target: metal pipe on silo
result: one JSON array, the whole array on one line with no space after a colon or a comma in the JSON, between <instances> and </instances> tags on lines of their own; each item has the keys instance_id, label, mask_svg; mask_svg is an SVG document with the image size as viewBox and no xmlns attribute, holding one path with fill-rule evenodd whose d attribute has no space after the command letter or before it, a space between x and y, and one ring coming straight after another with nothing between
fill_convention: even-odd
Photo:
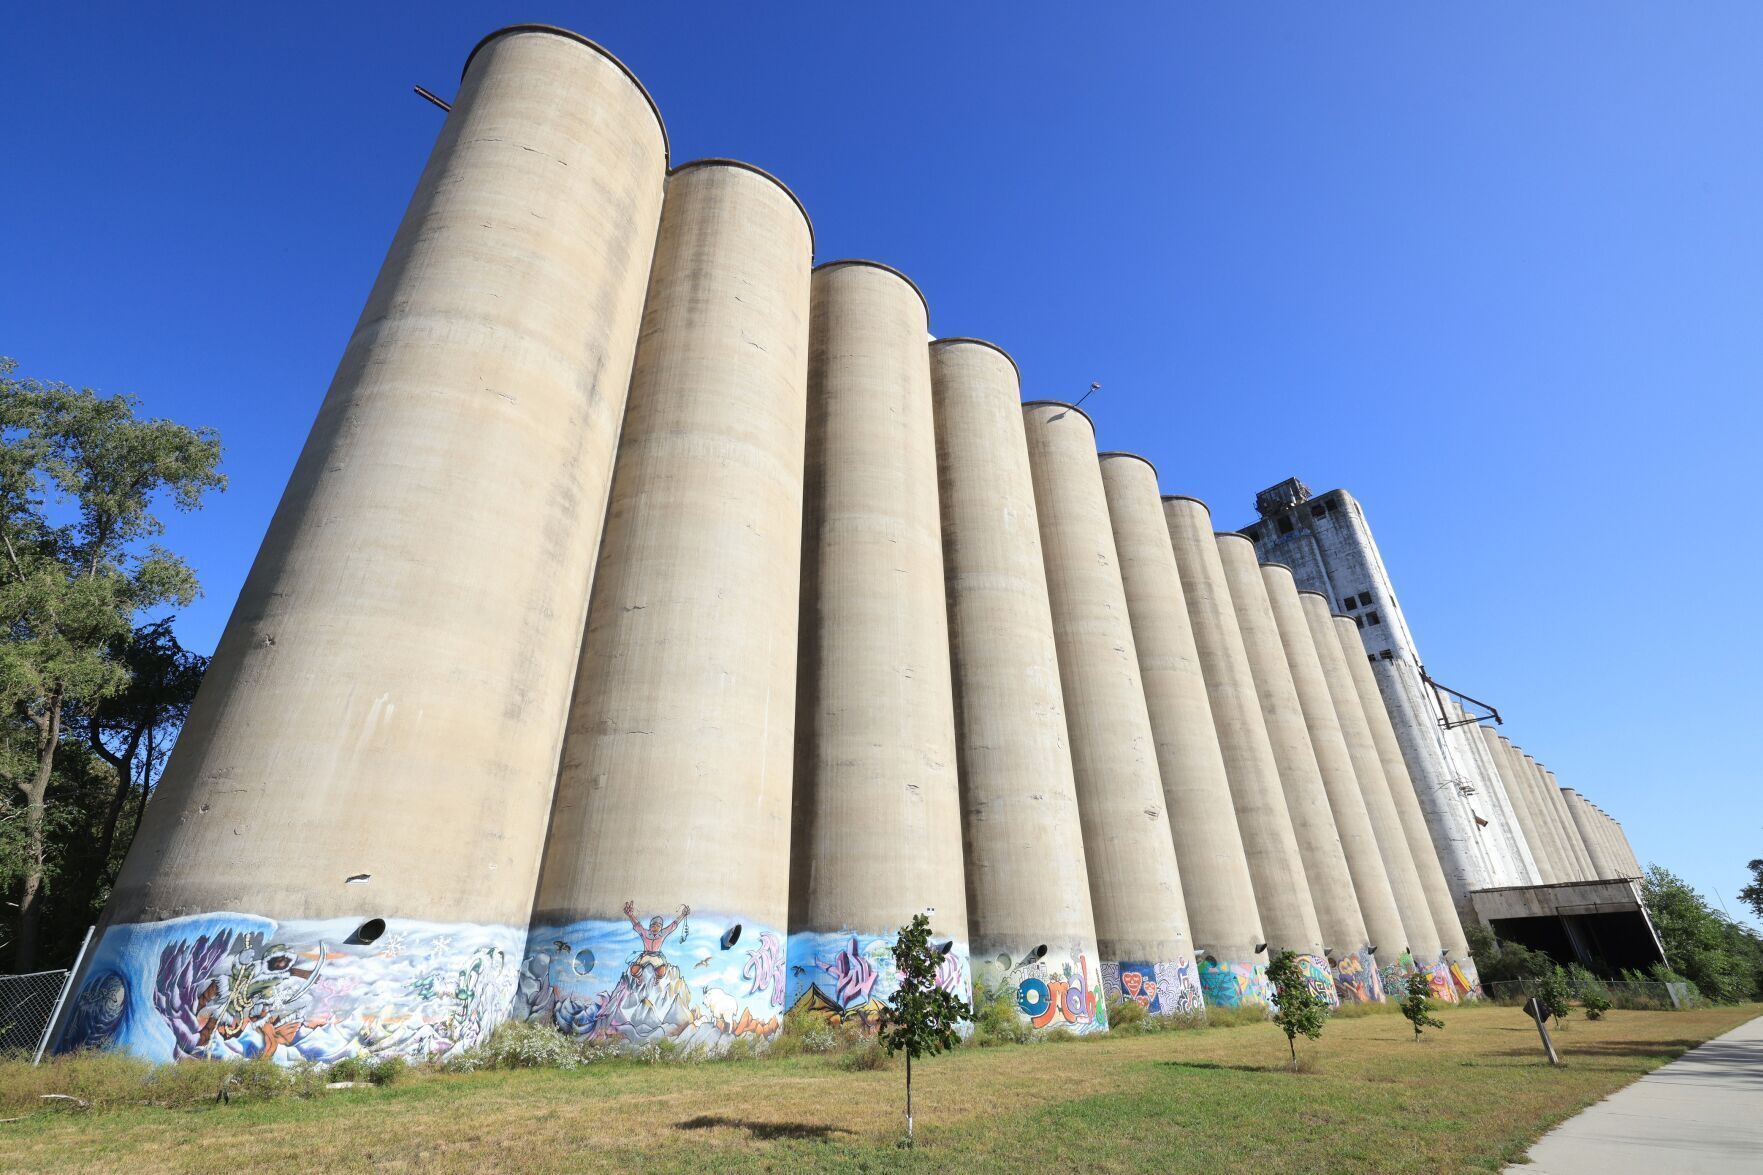
<instances>
[{"instance_id":1,"label":"metal pipe on silo","mask_svg":"<svg viewBox=\"0 0 1763 1175\"><path fill-rule=\"evenodd\" d=\"M1178 568L1255 892L1270 953L1288 948L1302 956L1318 987L1326 986L1331 997L1334 985L1323 954L1324 943L1269 738L1209 512L1203 503L1186 497L1166 496L1163 500L1165 521Z\"/></svg>"},{"instance_id":2,"label":"metal pipe on silo","mask_svg":"<svg viewBox=\"0 0 1763 1175\"><path fill-rule=\"evenodd\" d=\"M1079 410L1062 402L1034 401L1022 407L1053 620L1101 962L1124 983L1128 971L1169 976L1171 998L1183 1006L1197 1002L1199 992L1187 914L1156 758L1155 747L1090 419Z\"/></svg>"},{"instance_id":3,"label":"metal pipe on silo","mask_svg":"<svg viewBox=\"0 0 1763 1175\"><path fill-rule=\"evenodd\" d=\"M512 1001L663 195L667 140L651 98L616 58L572 32L515 25L480 42L289 482L115 890L86 970L86 994L137 1010L122 1020L72 1016L62 1048L109 1045L154 1058L230 1055L226 1033L246 1014L200 994L250 986L257 1006L279 1006L278 1038L260 1054L291 1061L355 1051L422 1056L476 1043L506 1015ZM323 1015L300 1013L302 994L321 980L329 993ZM418 972L444 981L432 992L404 981ZM174 1029L205 1017L220 1030L198 1034Z\"/></svg>"},{"instance_id":4,"label":"metal pipe on silo","mask_svg":"<svg viewBox=\"0 0 1763 1175\"><path fill-rule=\"evenodd\" d=\"M1206 992L1211 1001L1227 1006L1259 998L1266 961L1255 952L1265 939L1176 562L1163 518L1156 472L1149 463L1129 453L1104 453L1100 466L1171 830L1195 951L1212 980Z\"/></svg>"},{"instance_id":5,"label":"metal pipe on silo","mask_svg":"<svg viewBox=\"0 0 1763 1175\"><path fill-rule=\"evenodd\" d=\"M1532 812L1529 793L1509 763L1498 734L1490 728L1477 725L1482 740L1509 799L1521 833L1543 884L1551 884L1564 880L1553 862L1540 818Z\"/></svg>"},{"instance_id":6,"label":"metal pipe on silo","mask_svg":"<svg viewBox=\"0 0 1763 1175\"><path fill-rule=\"evenodd\" d=\"M527 948L517 1009L525 1017L579 1033L584 1008L606 1008L588 1030L605 1040L721 1049L739 1038L765 1039L783 1017L802 493L812 230L798 201L775 177L743 163L705 159L674 170L668 184ZM677 913L679 931L652 941ZM629 968L618 963L635 951L643 957Z\"/></svg>"},{"instance_id":7,"label":"metal pipe on silo","mask_svg":"<svg viewBox=\"0 0 1763 1175\"><path fill-rule=\"evenodd\" d=\"M1289 568L1258 564L1252 541L1242 536L1219 536L1220 555L1291 824L1337 990L1342 998L1371 999L1373 991L1364 974L1374 963L1367 948L1370 942L1316 755L1270 595L1276 585L1296 608L1296 586Z\"/></svg>"},{"instance_id":8,"label":"metal pipe on silo","mask_svg":"<svg viewBox=\"0 0 1763 1175\"><path fill-rule=\"evenodd\" d=\"M1474 995L1479 982L1460 918L1381 692L1369 665L1358 630L1351 618L1336 615L1330 621L1347 670L1370 729L1384 781L1419 881L1435 938L1416 942L1416 924L1421 922L1417 912L1411 919L1412 899L1398 896L1415 961L1430 974L1434 992ZM1403 878L1394 872L1391 880L1400 886Z\"/></svg>"},{"instance_id":9,"label":"metal pipe on silo","mask_svg":"<svg viewBox=\"0 0 1763 1175\"><path fill-rule=\"evenodd\" d=\"M907 277L874 261L837 261L813 270L792 833L788 1000L792 1008L870 1025L896 982L890 952L898 927L929 908L934 935L950 945L940 983L964 995L970 990L961 819L941 535L926 302Z\"/></svg>"},{"instance_id":10,"label":"metal pipe on silo","mask_svg":"<svg viewBox=\"0 0 1763 1175\"><path fill-rule=\"evenodd\" d=\"M1018 371L1006 352L982 340L951 338L930 345L944 557L972 957L977 999L1007 998L1036 1029L1104 1030L1106 1016L1088 1002L1092 989L1069 979L1097 977L1101 968L1033 482L1021 414ZM1135 996L1143 992L1144 976L1133 979Z\"/></svg>"},{"instance_id":11,"label":"metal pipe on silo","mask_svg":"<svg viewBox=\"0 0 1763 1175\"><path fill-rule=\"evenodd\" d=\"M1439 940L1422 881L1391 793L1364 708L1339 644L1332 621L1331 601L1318 592L1298 592L1298 601L1329 702L1335 715L1351 773L1331 790L1338 823L1379 961L1379 979L1391 981L1386 996L1402 996L1412 964L1401 961L1416 941L1425 949Z\"/></svg>"}]
</instances>

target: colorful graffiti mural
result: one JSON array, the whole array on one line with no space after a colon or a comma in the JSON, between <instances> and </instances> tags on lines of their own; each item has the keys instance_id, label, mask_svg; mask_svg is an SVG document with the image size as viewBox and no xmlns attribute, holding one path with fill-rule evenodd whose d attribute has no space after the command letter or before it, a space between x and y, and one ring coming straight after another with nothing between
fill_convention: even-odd
<instances>
[{"instance_id":1,"label":"colorful graffiti mural","mask_svg":"<svg viewBox=\"0 0 1763 1175\"><path fill-rule=\"evenodd\" d=\"M1478 973L1472 960L1450 960L1448 965L1452 982L1461 1000L1476 1000L1482 997Z\"/></svg>"},{"instance_id":2,"label":"colorful graffiti mural","mask_svg":"<svg viewBox=\"0 0 1763 1175\"><path fill-rule=\"evenodd\" d=\"M1394 962L1380 966L1378 971L1380 983L1386 998L1399 1001L1407 995L1409 976L1414 972L1416 965L1412 955L1403 952Z\"/></svg>"},{"instance_id":3,"label":"colorful graffiti mural","mask_svg":"<svg viewBox=\"0 0 1763 1175\"><path fill-rule=\"evenodd\" d=\"M1214 1007L1229 1008L1256 1004L1271 1005L1271 989L1265 974L1265 961L1229 962L1207 955L1199 960L1198 977L1205 1004Z\"/></svg>"},{"instance_id":4,"label":"colorful graffiti mural","mask_svg":"<svg viewBox=\"0 0 1763 1175\"><path fill-rule=\"evenodd\" d=\"M1180 959L1166 962L1119 961L1102 963L1102 984L1108 1001L1124 999L1136 1002L1150 1014L1195 1014L1204 1011L1204 1002L1197 970L1191 959Z\"/></svg>"},{"instance_id":5,"label":"colorful graffiti mural","mask_svg":"<svg viewBox=\"0 0 1763 1175\"><path fill-rule=\"evenodd\" d=\"M1384 997L1378 972L1368 952L1359 951L1341 955L1334 963L1334 983L1340 1003L1361 1003L1380 1002Z\"/></svg>"},{"instance_id":6,"label":"colorful graffiti mural","mask_svg":"<svg viewBox=\"0 0 1763 1175\"><path fill-rule=\"evenodd\" d=\"M1457 1003L1457 994L1452 981L1448 964L1442 959L1423 969L1430 997L1446 1003Z\"/></svg>"},{"instance_id":7,"label":"colorful graffiti mural","mask_svg":"<svg viewBox=\"0 0 1763 1175\"><path fill-rule=\"evenodd\" d=\"M806 932L789 935L787 947L786 1004L790 1011L815 1015L840 1024L852 1024L870 1031L879 1026L881 1011L897 986L898 978L892 957L894 937L879 937L843 931L834 933ZM937 974L937 985L967 1000L973 996L966 945L961 941L938 938L933 931L933 941L951 943Z\"/></svg>"},{"instance_id":8,"label":"colorful graffiti mural","mask_svg":"<svg viewBox=\"0 0 1763 1175\"><path fill-rule=\"evenodd\" d=\"M1321 956L1311 955L1298 955L1297 960L1307 985L1315 995L1324 1000L1331 1008L1339 1006L1340 998L1337 992L1333 974L1326 959Z\"/></svg>"},{"instance_id":9,"label":"colorful graffiti mural","mask_svg":"<svg viewBox=\"0 0 1763 1175\"><path fill-rule=\"evenodd\" d=\"M373 919L276 921L250 914L216 913L110 928L99 942L56 1049L116 1048L162 1063L185 1058L265 1058L278 1062L333 1062L351 1056L431 1058L481 1042L508 1014L515 995L519 932L510 928Z\"/></svg>"},{"instance_id":10,"label":"colorful graffiti mural","mask_svg":"<svg viewBox=\"0 0 1763 1175\"><path fill-rule=\"evenodd\" d=\"M1104 986L1105 964L1101 971L1089 953L1082 949L1052 952L1039 945L1018 955L1003 951L975 965L974 987L976 1003L1002 997L1011 1001L1023 1019L1034 1029L1060 1029L1079 1034L1106 1031L1107 1013Z\"/></svg>"},{"instance_id":11,"label":"colorful graffiti mural","mask_svg":"<svg viewBox=\"0 0 1763 1175\"><path fill-rule=\"evenodd\" d=\"M626 903L622 920L586 919L559 926L537 927L530 933L520 973L514 1015L550 1025L569 1035L636 1046L668 1041L693 1050L720 1051L740 1038L768 1039L781 1025L785 997L783 936L776 930L729 915L699 913L681 905L668 920L657 914L641 919L632 903Z\"/></svg>"}]
</instances>

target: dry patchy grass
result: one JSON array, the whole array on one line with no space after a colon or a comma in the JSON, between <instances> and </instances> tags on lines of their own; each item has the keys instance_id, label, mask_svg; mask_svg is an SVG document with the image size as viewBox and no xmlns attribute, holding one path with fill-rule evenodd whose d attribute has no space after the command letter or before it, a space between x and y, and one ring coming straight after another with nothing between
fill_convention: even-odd
<instances>
[{"instance_id":1,"label":"dry patchy grass","mask_svg":"<svg viewBox=\"0 0 1763 1175\"><path fill-rule=\"evenodd\" d=\"M129 1105L119 1068L90 1084L101 1092L90 1111L24 1109L58 1076L51 1068L34 1077L0 1066L0 1101L27 1118L0 1126L0 1165L10 1169L235 1172L240 1169L571 1171L635 1166L663 1170L935 1169L1240 1170L1269 1165L1280 1169L1429 1172L1499 1168L1548 1127L1685 1050L1763 1011L1755 1006L1676 1012L1617 1012L1600 1022L1575 1021L1557 1037L1568 1067L1549 1070L1529 1021L1511 1008L1444 1009L1447 1027L1417 1044L1400 1016L1374 1015L1333 1020L1318 1044L1301 1043L1305 1072L1288 1073L1284 1037L1266 1024L1047 1045L971 1048L914 1067L919 1148L901 1151L901 1067L847 1070L836 1055L711 1064L601 1063L568 1072L414 1073L392 1086L174 1108Z\"/></svg>"}]
</instances>

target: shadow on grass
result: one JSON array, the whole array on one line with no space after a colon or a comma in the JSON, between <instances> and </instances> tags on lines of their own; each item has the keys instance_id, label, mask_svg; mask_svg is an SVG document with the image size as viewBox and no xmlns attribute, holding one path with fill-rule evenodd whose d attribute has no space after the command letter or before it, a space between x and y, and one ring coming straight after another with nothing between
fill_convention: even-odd
<instances>
[{"instance_id":1,"label":"shadow on grass","mask_svg":"<svg viewBox=\"0 0 1763 1175\"><path fill-rule=\"evenodd\" d=\"M1212 1061L1195 1061L1165 1060L1154 1062L1158 1067L1180 1070L1208 1070L1217 1071L1226 1070L1249 1073L1293 1073L1290 1063L1281 1063L1276 1065L1230 1064ZM1306 1075L1302 1064L1296 1075Z\"/></svg>"},{"instance_id":2,"label":"shadow on grass","mask_svg":"<svg viewBox=\"0 0 1763 1175\"><path fill-rule=\"evenodd\" d=\"M713 1115L701 1115L675 1124L675 1128L681 1130L698 1130L724 1127L744 1130L754 1139L764 1141L780 1139L800 1139L824 1141L834 1134L851 1134L851 1130L829 1125L792 1122L764 1122Z\"/></svg>"}]
</instances>

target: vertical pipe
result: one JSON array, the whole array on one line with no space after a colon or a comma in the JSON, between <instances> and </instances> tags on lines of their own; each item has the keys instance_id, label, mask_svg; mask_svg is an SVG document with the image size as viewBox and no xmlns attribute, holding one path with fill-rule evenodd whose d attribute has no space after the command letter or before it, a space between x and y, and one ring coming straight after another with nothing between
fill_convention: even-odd
<instances>
[{"instance_id":1,"label":"vertical pipe","mask_svg":"<svg viewBox=\"0 0 1763 1175\"><path fill-rule=\"evenodd\" d=\"M1101 469L1167 810L1195 948L1214 980L1207 994L1227 1005L1258 997L1266 962L1254 953L1265 940L1179 576L1163 517L1155 469L1131 454L1103 454Z\"/></svg>"},{"instance_id":2,"label":"vertical pipe","mask_svg":"<svg viewBox=\"0 0 1763 1175\"><path fill-rule=\"evenodd\" d=\"M1219 539L1220 553L1286 806L1333 976L1337 997L1367 1000L1377 997L1364 978L1374 963L1366 948L1371 945L1329 799L1295 676L1315 667L1299 663L1296 669L1275 614L1287 607L1286 626L1301 625L1293 576L1287 567L1258 564L1252 541L1240 537ZM1334 723L1333 714L1317 711L1317 722ZM1306 677L1306 686L1321 689L1319 680Z\"/></svg>"},{"instance_id":3,"label":"vertical pipe","mask_svg":"<svg viewBox=\"0 0 1763 1175\"><path fill-rule=\"evenodd\" d=\"M521 25L486 37L468 59L460 89L282 498L109 905L86 980L138 1013L103 1027L78 1016L61 1047L107 1044L157 1059L228 1054L227 1034L245 1031L245 1012L202 995L245 981L280 1013L262 1055L287 1062L357 1051L425 1056L478 1041L509 1012L532 896L663 194L666 136L648 94L612 56L572 33ZM320 975L331 998L320 1016L303 991ZM404 981L416 972L442 977L433 988ZM213 1032L182 1030L205 1017Z\"/></svg>"},{"instance_id":4,"label":"vertical pipe","mask_svg":"<svg viewBox=\"0 0 1763 1175\"><path fill-rule=\"evenodd\" d=\"M739 1037L763 1038L776 1030L783 1014L803 462L812 231L798 202L773 176L730 160L703 160L673 172L666 196L521 981L519 1013L569 1032L640 1045L660 1040L717 1050ZM677 930L657 938L677 913Z\"/></svg>"},{"instance_id":5,"label":"vertical pipe","mask_svg":"<svg viewBox=\"0 0 1763 1175\"><path fill-rule=\"evenodd\" d=\"M1527 792L1507 761L1498 735L1492 728L1477 725L1479 732L1494 768L1509 799L1521 833L1537 870L1539 881L1544 884L1551 884L1563 879L1558 873L1551 858L1541 822L1532 812Z\"/></svg>"},{"instance_id":6,"label":"vertical pipe","mask_svg":"<svg viewBox=\"0 0 1763 1175\"><path fill-rule=\"evenodd\" d=\"M963 825L971 948L977 997L1006 999L1033 1027L1082 1031L1105 1028L1105 1013L1094 1014L1080 986L1073 1004L1070 976L1095 976L1099 958L1059 666L1015 364L1002 350L976 339L943 339L930 347Z\"/></svg>"},{"instance_id":7,"label":"vertical pipe","mask_svg":"<svg viewBox=\"0 0 1763 1175\"><path fill-rule=\"evenodd\" d=\"M1099 949L1105 973L1117 968L1123 987L1127 973L1168 975L1171 998L1184 1007L1198 995L1184 898L1155 753L1155 748L1091 424L1085 414L1065 404L1034 402L1022 406L1072 750Z\"/></svg>"},{"instance_id":8,"label":"vertical pipe","mask_svg":"<svg viewBox=\"0 0 1763 1175\"><path fill-rule=\"evenodd\" d=\"M1334 999L1333 983L1322 950L1321 933L1233 603L1207 507L1192 498L1164 497L1164 514L1196 643L1259 910L1270 953L1288 949L1301 956L1312 979Z\"/></svg>"},{"instance_id":9,"label":"vertical pipe","mask_svg":"<svg viewBox=\"0 0 1763 1175\"><path fill-rule=\"evenodd\" d=\"M1408 770L1382 694L1372 672L1356 628L1348 617L1336 616L1331 618L1341 655L1360 700L1383 771L1386 788L1420 882L1434 937L1416 942L1416 925L1421 919L1407 915L1413 904L1398 894L1416 966L1425 971L1436 994L1474 995L1479 983L1455 902Z\"/></svg>"},{"instance_id":10,"label":"vertical pipe","mask_svg":"<svg viewBox=\"0 0 1763 1175\"><path fill-rule=\"evenodd\" d=\"M933 933L952 944L940 982L964 996L970 991L964 873L929 355L927 308L917 288L900 273L874 262L840 261L815 268L812 290L792 855L788 996L791 1006L869 1025L896 983L890 952L897 929L916 914L930 909Z\"/></svg>"}]
</instances>

